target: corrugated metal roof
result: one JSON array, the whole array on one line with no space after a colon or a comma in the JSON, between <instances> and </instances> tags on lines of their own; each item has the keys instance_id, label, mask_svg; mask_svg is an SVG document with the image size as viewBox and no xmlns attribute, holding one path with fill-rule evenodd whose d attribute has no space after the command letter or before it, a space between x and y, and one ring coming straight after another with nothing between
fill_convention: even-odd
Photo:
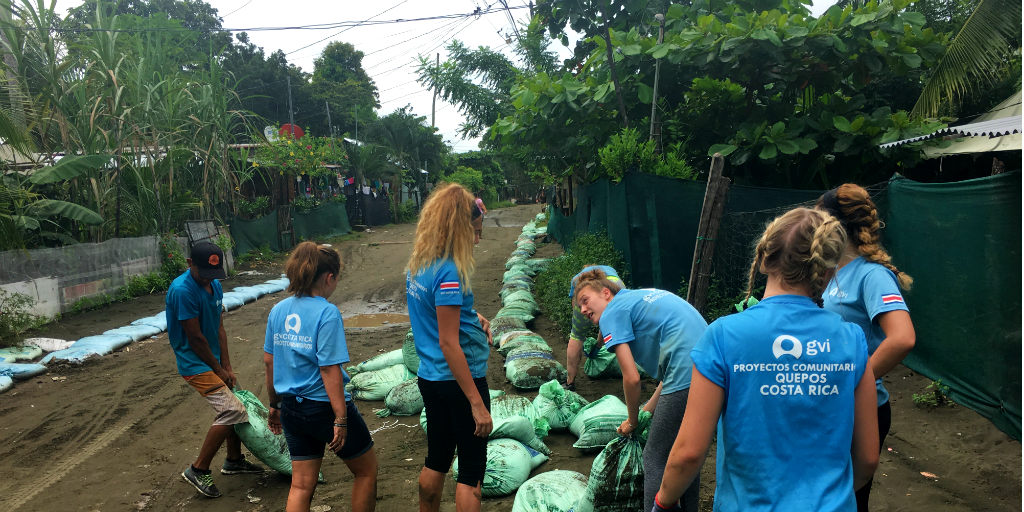
<instances>
[{"instance_id":1,"label":"corrugated metal roof","mask_svg":"<svg viewBox=\"0 0 1024 512\"><path fill-rule=\"evenodd\" d=\"M1022 132L1022 115L978 122L941 129L931 134L880 145L883 149L920 141L948 134L954 134L964 136L987 136L991 138Z\"/></svg>"}]
</instances>

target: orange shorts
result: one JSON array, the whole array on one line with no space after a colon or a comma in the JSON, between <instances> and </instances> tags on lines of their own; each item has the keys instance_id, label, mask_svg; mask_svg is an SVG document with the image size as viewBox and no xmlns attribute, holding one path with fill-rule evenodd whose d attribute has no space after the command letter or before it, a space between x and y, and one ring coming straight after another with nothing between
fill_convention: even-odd
<instances>
[{"instance_id":1,"label":"orange shorts","mask_svg":"<svg viewBox=\"0 0 1024 512\"><path fill-rule=\"evenodd\" d=\"M217 413L214 425L233 425L248 422L248 414L245 407L220 378L212 371L190 376L184 376L184 379L208 401Z\"/></svg>"}]
</instances>

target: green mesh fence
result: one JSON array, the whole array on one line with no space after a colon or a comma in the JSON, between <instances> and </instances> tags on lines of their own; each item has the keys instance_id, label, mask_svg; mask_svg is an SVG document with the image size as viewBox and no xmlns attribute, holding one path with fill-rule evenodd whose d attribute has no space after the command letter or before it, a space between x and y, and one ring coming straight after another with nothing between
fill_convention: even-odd
<instances>
[{"instance_id":1,"label":"green mesh fence","mask_svg":"<svg viewBox=\"0 0 1024 512\"><path fill-rule=\"evenodd\" d=\"M1009 435L1021 439L1021 290L1021 173L1017 172L987 178L948 184L924 184L896 178L891 183L868 187L886 224L882 239L898 266L916 279L914 290L905 294L917 331L917 346L905 362L907 366L950 387L952 398L982 414ZM655 287L675 291L689 275L706 182L676 180L629 172L618 185L600 181L577 189L577 209L567 217L553 207L547 233L567 248L577 232L606 231L623 256L634 287ZM712 279L730 293L745 289L754 245L770 220L796 206L812 206L822 192L738 186L731 186L716 242Z\"/></svg>"},{"instance_id":2,"label":"green mesh fence","mask_svg":"<svg viewBox=\"0 0 1024 512\"><path fill-rule=\"evenodd\" d=\"M276 209L268 215L255 220L244 220L237 218L232 219L230 226L231 235L235 243L235 255L242 255L265 244L269 244L270 248L275 251L281 251L280 238L278 234L278 217Z\"/></svg>"},{"instance_id":3,"label":"green mesh fence","mask_svg":"<svg viewBox=\"0 0 1024 512\"><path fill-rule=\"evenodd\" d=\"M945 184L924 184L906 180L894 180L887 191L885 244L898 266L915 279L913 289L904 295L912 316L917 335L917 345L904 363L916 371L949 387L951 398L988 418L1000 429L1019 440L1021 436L1021 213L1021 173L1015 172L981 179Z\"/></svg>"},{"instance_id":4,"label":"green mesh fence","mask_svg":"<svg viewBox=\"0 0 1024 512\"><path fill-rule=\"evenodd\" d=\"M348 217L344 203L326 203L306 213L292 212L293 229L297 239L300 237L305 240L321 237L338 236L350 233L351 229Z\"/></svg>"}]
</instances>

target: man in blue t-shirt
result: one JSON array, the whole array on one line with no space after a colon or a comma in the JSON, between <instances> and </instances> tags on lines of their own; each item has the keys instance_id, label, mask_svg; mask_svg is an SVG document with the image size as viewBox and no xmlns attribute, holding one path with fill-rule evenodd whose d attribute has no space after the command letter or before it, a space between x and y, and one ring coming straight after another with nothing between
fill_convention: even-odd
<instances>
[{"instance_id":1,"label":"man in blue t-shirt","mask_svg":"<svg viewBox=\"0 0 1024 512\"><path fill-rule=\"evenodd\" d=\"M218 280L226 277L223 265L224 255L220 248L209 242L199 242L193 246L187 262L189 268L171 283L165 301L169 340L175 355L179 374L208 401L218 414L206 437L196 461L182 473L182 477L203 495L212 499L222 495L211 479L210 463L222 444L227 441L227 457L221 470L222 474L263 473L262 468L246 460L241 452L241 442L234 430L234 425L248 422L248 415L244 406L231 391L236 382L230 361L226 335L221 317L223 293Z\"/></svg>"}]
</instances>

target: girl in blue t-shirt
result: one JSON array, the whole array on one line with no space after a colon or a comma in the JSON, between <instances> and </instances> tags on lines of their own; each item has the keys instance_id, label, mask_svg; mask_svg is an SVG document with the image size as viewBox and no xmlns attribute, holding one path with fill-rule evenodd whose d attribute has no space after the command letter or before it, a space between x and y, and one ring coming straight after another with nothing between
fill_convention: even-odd
<instances>
[{"instance_id":1,"label":"girl in blue t-shirt","mask_svg":"<svg viewBox=\"0 0 1024 512\"><path fill-rule=\"evenodd\" d=\"M420 359L418 381L426 415L428 451L419 480L420 510L438 511L446 475L458 450L460 469L455 493L456 509L460 512L480 511L481 487L486 467L486 442L491 429L490 401L486 376L491 337L488 322L473 309L474 301L470 280L474 270L473 195L458 184L448 184L435 189L423 206L416 231L413 250L407 269L407 302L417 353Z\"/></svg>"},{"instance_id":2,"label":"girl in blue t-shirt","mask_svg":"<svg viewBox=\"0 0 1024 512\"><path fill-rule=\"evenodd\" d=\"M284 433L291 455L293 472L287 506L288 512L309 511L323 459L325 445L338 455L353 473L352 511L371 512L375 509L378 464L370 432L344 387L350 378L340 366L350 360L345 339L342 318L338 308L327 300L336 289L341 265L340 255L333 249L304 241L296 247L286 265L286 274L290 281L288 291L292 296L275 305L268 318L264 350L267 386L270 402L268 425L275 434Z\"/></svg>"},{"instance_id":3,"label":"girl in blue t-shirt","mask_svg":"<svg viewBox=\"0 0 1024 512\"><path fill-rule=\"evenodd\" d=\"M840 315L847 321L859 325L865 333L870 357L869 362L876 379L879 447L883 446L891 425L892 414L887 392L881 379L899 364L915 346L916 334L901 289L909 290L914 280L910 276L898 270L880 243L880 222L876 208L867 191L856 184L845 184L828 192L818 200L817 207L828 212L839 220L848 235L848 242L838 266L836 276L824 293L824 308ZM872 480L856 492L858 511L867 512Z\"/></svg>"},{"instance_id":4,"label":"girl in blue t-shirt","mask_svg":"<svg viewBox=\"0 0 1024 512\"><path fill-rule=\"evenodd\" d=\"M868 480L879 462L873 374L867 363L867 347L862 330L821 307L822 295L846 246L846 234L836 219L822 211L798 207L771 222L756 247L750 275L749 298L759 272L768 277L762 302L738 314L722 317L712 323L691 353L694 369L689 403L660 485L653 511L679 510L678 501L684 489L697 477L717 428L715 511L813 510L819 512L856 510L854 491Z\"/></svg>"},{"instance_id":5,"label":"girl in blue t-shirt","mask_svg":"<svg viewBox=\"0 0 1024 512\"><path fill-rule=\"evenodd\" d=\"M688 302L669 292L651 289L631 290L621 289L621 280L613 280L603 269L597 268L581 273L575 280L575 302L580 306L580 312L592 322L599 325L605 347L615 354L622 372L624 394L628 416L617 431L623 435L629 435L637 428L640 403L640 377L637 365L660 382L644 409L653 414L647 442L643 452L645 481L644 496L645 508L651 508L669 454L686 408L691 378L692 363L689 353L708 326L706 321ZM697 511L699 495L699 480L689 487L684 498L687 510Z\"/></svg>"},{"instance_id":6,"label":"girl in blue t-shirt","mask_svg":"<svg viewBox=\"0 0 1024 512\"><path fill-rule=\"evenodd\" d=\"M594 328L587 317L582 314L578 305L573 302L573 312L571 320L571 327L567 350L567 372L566 389L576 392L575 382L584 350L584 341ZM599 269L605 272L610 282L619 284L620 289L624 287L615 269L609 266L594 264L588 264L583 267L581 271L572 278L570 282L569 297L571 301L575 296L575 288L580 276L590 270ZM598 350L604 344L599 341L592 350Z\"/></svg>"}]
</instances>

